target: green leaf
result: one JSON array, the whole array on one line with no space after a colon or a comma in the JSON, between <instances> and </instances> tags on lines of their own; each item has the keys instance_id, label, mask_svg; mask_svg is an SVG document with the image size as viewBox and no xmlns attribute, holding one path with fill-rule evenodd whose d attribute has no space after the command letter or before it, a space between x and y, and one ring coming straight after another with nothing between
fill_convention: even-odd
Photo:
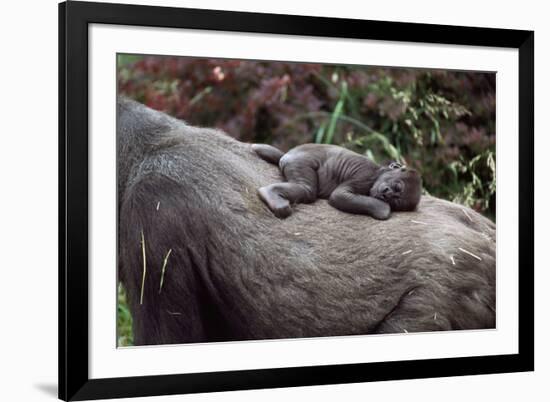
<instances>
[{"instance_id":1,"label":"green leaf","mask_svg":"<svg viewBox=\"0 0 550 402\"><path fill-rule=\"evenodd\" d=\"M372 149L367 149L365 155L366 153L366 156L374 162L376 163L376 159L372 151L370 150Z\"/></svg>"},{"instance_id":2,"label":"green leaf","mask_svg":"<svg viewBox=\"0 0 550 402\"><path fill-rule=\"evenodd\" d=\"M212 91L212 87L210 86L208 86L205 88L197 94L190 100L189 104L190 106L193 105L201 100L204 96L208 94Z\"/></svg>"},{"instance_id":3,"label":"green leaf","mask_svg":"<svg viewBox=\"0 0 550 402\"><path fill-rule=\"evenodd\" d=\"M143 58L144 57L140 55L124 54L118 54L117 57L117 64L119 68L128 66L129 65L138 61L139 60Z\"/></svg>"}]
</instances>

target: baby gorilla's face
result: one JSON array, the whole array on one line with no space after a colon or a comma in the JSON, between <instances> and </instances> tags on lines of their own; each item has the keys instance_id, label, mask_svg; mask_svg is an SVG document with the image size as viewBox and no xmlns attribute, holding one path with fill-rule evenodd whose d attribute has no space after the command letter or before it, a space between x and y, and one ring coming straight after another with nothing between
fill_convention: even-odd
<instances>
[{"instance_id":1,"label":"baby gorilla's face","mask_svg":"<svg viewBox=\"0 0 550 402\"><path fill-rule=\"evenodd\" d=\"M380 176L374 184L370 191L370 195L389 204L393 211L411 211L415 209L419 202L421 194L421 179L419 174L415 170L400 166L401 165L391 164L387 171L380 175Z\"/></svg>"}]
</instances>

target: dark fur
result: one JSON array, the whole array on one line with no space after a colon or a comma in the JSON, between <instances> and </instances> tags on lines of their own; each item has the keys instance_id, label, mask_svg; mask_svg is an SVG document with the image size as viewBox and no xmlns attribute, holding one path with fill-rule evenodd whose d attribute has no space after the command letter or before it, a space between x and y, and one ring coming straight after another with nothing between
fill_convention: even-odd
<instances>
[{"instance_id":1,"label":"dark fur","mask_svg":"<svg viewBox=\"0 0 550 402\"><path fill-rule=\"evenodd\" d=\"M256 189L281 179L279 170L258 158L251 147L214 130L191 127L131 101L121 99L118 104L119 246L119 277L127 291L134 322L135 345L403 332L491 328L495 327L495 225L482 216L457 204L424 196L416 212L395 214L390 221L380 222L366 216L346 214L333 208L324 200L295 207L300 212L279 221L257 197ZM144 234L147 266L143 302L140 306L142 270L141 230ZM170 248L163 288L159 294L162 262ZM476 254L482 262L460 251L458 246Z\"/></svg>"},{"instance_id":2,"label":"dark fur","mask_svg":"<svg viewBox=\"0 0 550 402\"><path fill-rule=\"evenodd\" d=\"M284 154L273 146L262 144L253 144L252 149L263 159L278 166L287 182L266 185L258 190L259 196L277 217L286 218L292 213L291 206L300 203L311 203L319 198L328 199L329 204L342 211L358 214L365 214L381 220L388 219L391 211L413 211L418 204L421 194L421 177L415 170L406 168L395 162L387 166L379 166L367 157L338 146L323 144L305 144L294 148Z\"/></svg>"}]
</instances>

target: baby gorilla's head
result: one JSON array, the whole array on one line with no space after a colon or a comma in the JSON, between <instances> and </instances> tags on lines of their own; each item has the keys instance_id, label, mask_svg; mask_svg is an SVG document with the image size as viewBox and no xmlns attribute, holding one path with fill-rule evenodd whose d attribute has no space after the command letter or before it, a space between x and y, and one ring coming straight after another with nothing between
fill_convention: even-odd
<instances>
[{"instance_id":1,"label":"baby gorilla's head","mask_svg":"<svg viewBox=\"0 0 550 402\"><path fill-rule=\"evenodd\" d=\"M415 209L419 202L421 194L421 187L422 185L421 178L417 171L404 167L395 162L390 164L378 178L370 190L370 195L389 204L392 211L411 211Z\"/></svg>"}]
</instances>

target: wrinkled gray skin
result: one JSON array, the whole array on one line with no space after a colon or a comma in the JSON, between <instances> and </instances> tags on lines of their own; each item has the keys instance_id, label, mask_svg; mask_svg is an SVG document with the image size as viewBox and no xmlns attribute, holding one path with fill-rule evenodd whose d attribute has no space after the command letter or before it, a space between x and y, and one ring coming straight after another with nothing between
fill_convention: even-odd
<instances>
[{"instance_id":1,"label":"wrinkled gray skin","mask_svg":"<svg viewBox=\"0 0 550 402\"><path fill-rule=\"evenodd\" d=\"M415 209L421 197L421 177L415 170L393 163L389 166L380 166L364 156L338 146L322 144L305 144L294 148L284 154L275 147L264 144L253 144L252 149L263 159L278 166L287 182L271 184L258 189L260 197L277 217L286 218L292 213L291 205L299 203L311 203L319 198L328 199L329 204L342 211L358 214L366 214L380 220L388 219L391 211L411 211Z\"/></svg>"},{"instance_id":2,"label":"wrinkled gray skin","mask_svg":"<svg viewBox=\"0 0 550 402\"><path fill-rule=\"evenodd\" d=\"M239 142L216 130L195 128L131 101L119 100L117 125L119 196L119 278L126 289L133 318L135 345L279 338L287 338L489 328L495 328L495 224L470 209L432 197L423 196L415 212L395 213L389 221L378 221L369 216L343 213L321 199L310 205L296 205L296 213L284 220L277 219L257 195L256 189L281 180L280 169L259 159L249 144ZM142 305L140 299L143 266L141 239L143 233L147 266ZM163 262L169 250L163 285L160 281ZM458 249L475 254L480 260Z\"/></svg>"}]
</instances>

